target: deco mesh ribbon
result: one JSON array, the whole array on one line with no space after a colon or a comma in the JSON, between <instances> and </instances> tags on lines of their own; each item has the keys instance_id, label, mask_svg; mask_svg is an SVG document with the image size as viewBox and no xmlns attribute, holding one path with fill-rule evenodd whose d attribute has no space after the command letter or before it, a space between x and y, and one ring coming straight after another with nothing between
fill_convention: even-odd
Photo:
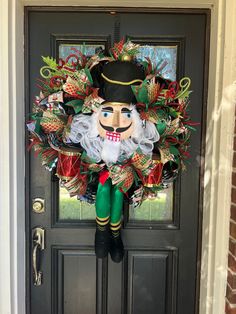
<instances>
[{"instance_id":1,"label":"deco mesh ribbon","mask_svg":"<svg viewBox=\"0 0 236 314\"><path fill-rule=\"evenodd\" d=\"M69 192L71 196L78 195L81 199L86 200L86 195L96 188L99 181L99 174L101 180L111 179L113 185L125 193L132 190L130 197L135 206L141 202L149 192L158 191L168 186L176 177L180 170L185 168L185 162L189 155L188 151L191 132L196 124L192 122L188 113L190 80L187 76L178 81L173 82L161 76L158 68L147 57L144 61L136 60L145 70L146 79L140 84L132 86L132 90L137 100L136 107L144 126L148 121L154 124L160 136L159 141L154 144L153 157L147 156L139 149L127 160L107 166L104 162L98 163L90 158L81 146L74 146L66 140L70 131L72 121L74 116L80 114L90 115L98 110L104 100L99 94L99 88L94 84L91 71L97 64L130 58L134 59L139 52L139 45L123 40L110 49L110 56L105 56L101 51L89 58L76 50L64 60L60 59L57 61L50 57L43 57L44 65L40 71L42 79L37 80L40 91L33 104L33 111L27 124L30 135L30 143L29 148L34 148L35 152L41 159L43 165L49 170L55 169L56 174Z\"/></svg>"}]
</instances>

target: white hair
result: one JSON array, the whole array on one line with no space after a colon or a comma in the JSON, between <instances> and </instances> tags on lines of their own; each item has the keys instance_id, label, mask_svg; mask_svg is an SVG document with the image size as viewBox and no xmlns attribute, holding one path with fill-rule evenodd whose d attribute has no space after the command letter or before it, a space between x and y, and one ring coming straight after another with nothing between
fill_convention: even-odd
<instances>
[{"instance_id":1,"label":"white hair","mask_svg":"<svg viewBox=\"0 0 236 314\"><path fill-rule=\"evenodd\" d=\"M90 116L82 114L75 115L72 122L68 142L79 143L85 150L88 156L98 163L102 160L106 162L108 165L118 161L120 162L129 158L139 148L143 154L151 156L153 151L154 143L158 141L160 137L155 125L151 122L147 121L145 127L142 126L142 121L135 107L132 104L131 107L134 125L134 131L131 136L131 137L118 143L114 143L106 139L100 137L97 128L97 122L101 107Z\"/></svg>"}]
</instances>

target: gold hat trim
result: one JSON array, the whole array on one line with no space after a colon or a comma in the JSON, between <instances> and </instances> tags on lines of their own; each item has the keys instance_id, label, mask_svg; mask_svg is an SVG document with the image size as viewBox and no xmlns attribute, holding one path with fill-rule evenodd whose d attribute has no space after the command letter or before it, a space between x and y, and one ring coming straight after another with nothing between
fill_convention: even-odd
<instances>
[{"instance_id":1,"label":"gold hat trim","mask_svg":"<svg viewBox=\"0 0 236 314\"><path fill-rule=\"evenodd\" d=\"M114 80L112 80L107 77L102 73L101 75L104 79L110 83L115 84L122 85L126 86L131 85L138 82L141 83L144 81L140 79L135 79L131 81L127 82L118 81Z\"/></svg>"}]
</instances>

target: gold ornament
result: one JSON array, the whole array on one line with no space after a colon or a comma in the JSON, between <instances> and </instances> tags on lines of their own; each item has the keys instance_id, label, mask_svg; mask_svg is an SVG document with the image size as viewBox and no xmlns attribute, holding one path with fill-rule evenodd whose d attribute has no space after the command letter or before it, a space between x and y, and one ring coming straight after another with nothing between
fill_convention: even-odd
<instances>
[{"instance_id":1,"label":"gold ornament","mask_svg":"<svg viewBox=\"0 0 236 314\"><path fill-rule=\"evenodd\" d=\"M131 55L127 54L123 54L121 58L122 61L128 62L132 61L133 57Z\"/></svg>"}]
</instances>

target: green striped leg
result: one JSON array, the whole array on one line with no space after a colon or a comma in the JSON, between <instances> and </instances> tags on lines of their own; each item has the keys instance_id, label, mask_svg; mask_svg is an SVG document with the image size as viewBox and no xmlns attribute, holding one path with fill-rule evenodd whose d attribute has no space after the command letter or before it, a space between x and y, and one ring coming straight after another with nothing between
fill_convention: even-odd
<instances>
[{"instance_id":1,"label":"green striped leg","mask_svg":"<svg viewBox=\"0 0 236 314\"><path fill-rule=\"evenodd\" d=\"M105 230L110 218L110 208L111 196L110 198L111 192L111 180L108 179L103 186L101 183L99 183L96 196L96 205L95 203L96 211L96 218L97 226L101 231Z\"/></svg>"},{"instance_id":2,"label":"green striped leg","mask_svg":"<svg viewBox=\"0 0 236 314\"><path fill-rule=\"evenodd\" d=\"M113 186L111 194L111 211L110 228L112 232L112 235L115 237L119 235L119 231L121 227L121 220L123 205L124 194L121 192L120 191L117 187Z\"/></svg>"}]
</instances>

